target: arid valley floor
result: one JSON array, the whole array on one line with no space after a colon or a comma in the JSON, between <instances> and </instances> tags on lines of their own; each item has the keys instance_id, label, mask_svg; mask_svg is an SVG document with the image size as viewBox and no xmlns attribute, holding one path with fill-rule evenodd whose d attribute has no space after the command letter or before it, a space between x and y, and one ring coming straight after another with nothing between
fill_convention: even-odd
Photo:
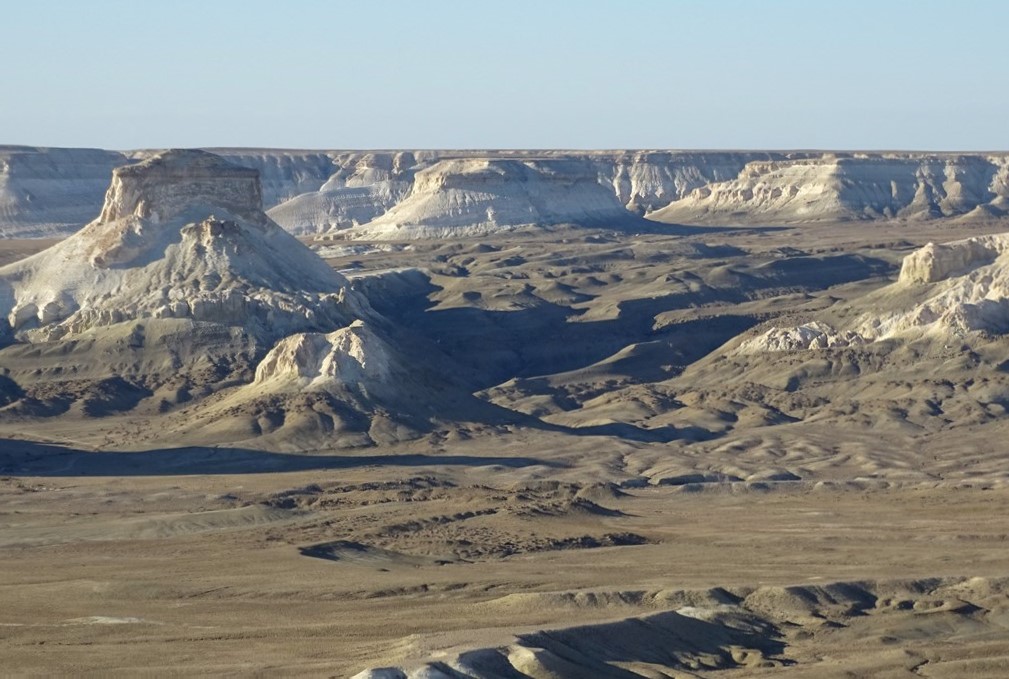
<instances>
[{"instance_id":1,"label":"arid valley floor","mask_svg":"<svg viewBox=\"0 0 1009 679\"><path fill-rule=\"evenodd\" d=\"M486 409L464 402L447 422L419 435L378 439L303 452L283 448L290 416L244 446L206 446L184 403L160 410L116 407L91 394L58 418L7 415L0 423L0 653L4 673L109 676L212 674L279 676L397 676L452 677L1003 677L1009 675L1009 474L1006 470L1009 394L1004 338L977 335L754 356L735 350L744 338L821 318L837 322L872 309L896 278L902 259L920 245L1006 231L1003 221L936 220L922 223L819 224L777 228L654 228L654 234L568 229L432 241L376 243L305 239L330 265L366 287L369 272L394 270L371 303L408 336L436 345L465 373L462 379ZM13 262L56 241L0 241L0 262Z\"/></svg>"}]
</instances>

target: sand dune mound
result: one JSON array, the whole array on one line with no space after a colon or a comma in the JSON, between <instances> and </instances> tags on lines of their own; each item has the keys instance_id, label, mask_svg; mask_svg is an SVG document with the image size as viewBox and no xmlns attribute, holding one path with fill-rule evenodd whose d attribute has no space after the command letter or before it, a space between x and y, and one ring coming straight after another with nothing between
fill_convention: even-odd
<instances>
[{"instance_id":1,"label":"sand dune mound","mask_svg":"<svg viewBox=\"0 0 1009 679\"><path fill-rule=\"evenodd\" d=\"M615 226L638 222L638 218L625 209L613 193L602 186L589 164L573 160L459 159L443 161L417 173L412 189L405 199L383 215L358 230L357 236L384 239L466 236L505 231L521 227L566 224L589 226Z\"/></svg>"}]
</instances>

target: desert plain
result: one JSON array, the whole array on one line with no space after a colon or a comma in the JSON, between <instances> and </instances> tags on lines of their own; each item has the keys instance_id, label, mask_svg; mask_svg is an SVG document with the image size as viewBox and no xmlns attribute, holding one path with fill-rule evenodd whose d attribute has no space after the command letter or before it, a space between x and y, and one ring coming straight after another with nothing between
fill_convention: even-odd
<instances>
[{"instance_id":1,"label":"desert plain","mask_svg":"<svg viewBox=\"0 0 1009 679\"><path fill-rule=\"evenodd\" d=\"M1004 336L1002 236L1009 224L998 211L850 219L705 219L599 221L479 228L453 235L456 223L392 234L383 225L289 236L244 199L245 175L233 170L226 192L201 194L214 213L151 185L179 178L170 155L168 180L151 164L135 187L129 171L110 190L102 216L70 239L0 239L0 277L9 282L11 336L0 352L0 670L4 674L87 676L183 675L533 678L624 677L1003 677L1009 675L1009 450L1009 355ZM329 297L327 271L313 271L319 290L268 277L261 253L289 238L306 270L325 262L343 293ZM120 299L155 299L136 282L154 276L193 295L126 311ZM438 189L411 189L399 211L424 224L448 181ZM91 262L62 282L70 292L51 297L53 271L76 271L76 256ZM165 242L147 243L171 210L183 215ZM183 162L186 182L218 186ZM233 315L235 294L260 304Z\"/></svg>"}]
</instances>

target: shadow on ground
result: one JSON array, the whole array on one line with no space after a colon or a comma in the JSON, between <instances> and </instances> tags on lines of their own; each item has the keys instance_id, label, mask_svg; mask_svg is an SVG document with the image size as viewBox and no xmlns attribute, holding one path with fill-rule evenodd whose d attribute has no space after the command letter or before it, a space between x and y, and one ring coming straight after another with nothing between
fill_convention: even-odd
<instances>
[{"instance_id":1,"label":"shadow on ground","mask_svg":"<svg viewBox=\"0 0 1009 679\"><path fill-rule=\"evenodd\" d=\"M499 466L513 468L536 466L559 467L558 463L531 457L491 457L456 455L435 456L418 454L388 455L336 455L292 454L233 448L185 447L133 452L95 452L41 443L0 438L0 475L13 476L75 477L82 476L130 476L252 474L367 467L371 466L392 467L458 466L475 467Z\"/></svg>"}]
</instances>

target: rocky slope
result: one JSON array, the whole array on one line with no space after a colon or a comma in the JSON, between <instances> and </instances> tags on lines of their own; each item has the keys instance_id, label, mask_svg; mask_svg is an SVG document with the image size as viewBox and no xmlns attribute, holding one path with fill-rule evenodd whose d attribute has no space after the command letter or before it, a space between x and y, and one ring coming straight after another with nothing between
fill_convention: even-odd
<instances>
[{"instance_id":1,"label":"rocky slope","mask_svg":"<svg viewBox=\"0 0 1009 679\"><path fill-rule=\"evenodd\" d=\"M571 219L565 204L595 181L631 213L661 222L757 224L1005 216L1009 210L1009 154L988 154L672 151L298 151L259 149L220 149L215 152L239 165L260 170L264 203L270 217L292 233L320 233L376 223L377 230L365 229L361 233L386 232L390 224L420 225L433 234L463 225L478 232L500 222L507 229L519 218ZM66 235L100 209L102 190L113 166L150 157L151 151L120 153L87 150L8 147L0 152L0 236ZM512 183L524 174L544 180L542 188L532 192L541 207L520 206L511 191L499 196L485 184L495 173ZM602 195L593 191L593 211L601 205ZM444 188L448 193L428 199L423 195Z\"/></svg>"},{"instance_id":2,"label":"rocky slope","mask_svg":"<svg viewBox=\"0 0 1009 679\"><path fill-rule=\"evenodd\" d=\"M356 237L380 239L405 239L470 235L504 231L525 226L548 226L562 224L617 227L642 221L626 209L612 192L600 184L591 163L574 160L457 159L441 161L417 173L410 193L387 212L356 231Z\"/></svg>"},{"instance_id":3,"label":"rocky slope","mask_svg":"<svg viewBox=\"0 0 1009 679\"><path fill-rule=\"evenodd\" d=\"M943 244L929 243L903 258L897 281L859 300L846 311L837 327L820 319L794 326L774 327L741 342L735 351L745 354L754 354L855 347L890 338L913 340L924 336L958 345L971 332L997 336L1009 330L1009 233L968 238Z\"/></svg>"},{"instance_id":4,"label":"rocky slope","mask_svg":"<svg viewBox=\"0 0 1009 679\"><path fill-rule=\"evenodd\" d=\"M436 348L397 329L374 310L362 290L381 296L393 288L428 285L418 271L357 274L355 285L263 213L259 170L234 165L208 151L167 151L115 169L100 216L63 242L0 269L0 422L69 414L89 417L128 412L165 418L147 437L219 443L247 442L273 434L272 446L288 449L367 445L413 438L433 427L432 422L472 418L486 423L509 419L496 408L475 398L451 377L455 371Z\"/></svg>"},{"instance_id":5,"label":"rocky slope","mask_svg":"<svg viewBox=\"0 0 1009 679\"><path fill-rule=\"evenodd\" d=\"M348 291L346 280L262 213L257 170L231 165L214 155L199 151L173 151L115 170L100 217L58 245L0 270L0 335L27 341L46 341L84 333L90 329L142 318L173 318L238 326L265 339L297 331L331 329L349 323L361 310Z\"/></svg>"},{"instance_id":6,"label":"rocky slope","mask_svg":"<svg viewBox=\"0 0 1009 679\"><path fill-rule=\"evenodd\" d=\"M980 216L1004 216L1009 210L1009 156L897 154L826 154L820 157L750 162L734 179L709 184L653 213L651 218L673 222L750 223L761 220L771 223L946 217L976 213Z\"/></svg>"},{"instance_id":7,"label":"rocky slope","mask_svg":"<svg viewBox=\"0 0 1009 679\"><path fill-rule=\"evenodd\" d=\"M1005 633L1003 579L951 577L901 581L841 582L819 585L763 586L756 588L716 588L704 591L663 591L659 596L669 609L612 621L499 635L495 646L467 647L441 639L424 661L412 657L401 665L369 669L356 674L353 679L516 679L522 677L552 679L706 676L728 671L731 676L768 676L790 667L801 676L850 676L851 659L840 662L822 649L835 643L837 633L850 634L865 647L867 638L880 638L879 630L915 629L919 639L928 639L929 629L944 630L961 626L1000 638ZM883 654L883 665L893 668L891 676L912 676L930 660L921 660L907 640L898 653ZM578 592L576 596L595 603L634 595L629 592ZM526 598L549 599L549 595L512 594L513 606ZM985 664L998 669L1002 657L976 664L982 675ZM806 657L812 648L818 651L814 660ZM929 639L929 650L935 651L936 639ZM927 623L942 620L933 628ZM892 644L896 638L882 636Z\"/></svg>"}]
</instances>

